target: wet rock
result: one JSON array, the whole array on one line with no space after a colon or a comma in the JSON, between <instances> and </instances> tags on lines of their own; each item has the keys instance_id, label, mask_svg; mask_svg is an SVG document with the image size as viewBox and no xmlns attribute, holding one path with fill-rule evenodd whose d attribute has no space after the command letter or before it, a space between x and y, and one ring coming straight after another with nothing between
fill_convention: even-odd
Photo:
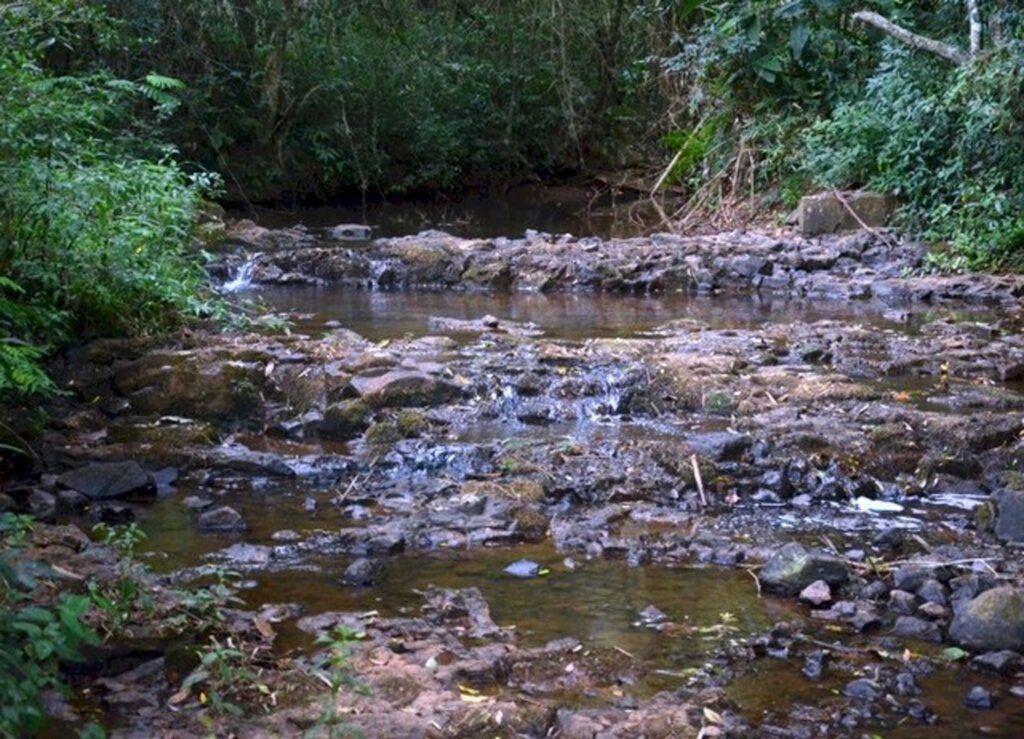
<instances>
[{"instance_id":1,"label":"wet rock","mask_svg":"<svg viewBox=\"0 0 1024 739\"><path fill-rule=\"evenodd\" d=\"M58 479L60 485L78 492L93 501L113 499L130 496L153 495L157 492L153 477L136 462L127 462L110 462L94 463L62 474Z\"/></svg>"},{"instance_id":2,"label":"wet rock","mask_svg":"<svg viewBox=\"0 0 1024 739\"><path fill-rule=\"evenodd\" d=\"M87 508L90 500L80 493L76 491L68 489L58 491L56 495L58 510L77 513L81 512Z\"/></svg>"},{"instance_id":3,"label":"wet rock","mask_svg":"<svg viewBox=\"0 0 1024 739\"><path fill-rule=\"evenodd\" d=\"M917 597L912 593L902 590L892 590L889 594L889 607L894 613L905 615L912 615L917 609Z\"/></svg>"},{"instance_id":4,"label":"wet rock","mask_svg":"<svg viewBox=\"0 0 1024 739\"><path fill-rule=\"evenodd\" d=\"M228 506L223 506L207 511L198 516L198 528L203 531L245 531L248 527L240 513Z\"/></svg>"},{"instance_id":5,"label":"wet rock","mask_svg":"<svg viewBox=\"0 0 1024 739\"><path fill-rule=\"evenodd\" d=\"M371 238L372 229L370 226L359 224L340 224L327 229L326 236L330 239L337 241L364 241Z\"/></svg>"},{"instance_id":6,"label":"wet rock","mask_svg":"<svg viewBox=\"0 0 1024 739\"><path fill-rule=\"evenodd\" d=\"M861 678L849 682L844 688L844 695L852 699L866 701L870 702L878 699L881 695L880 687L872 680Z\"/></svg>"},{"instance_id":7,"label":"wet rock","mask_svg":"<svg viewBox=\"0 0 1024 739\"><path fill-rule=\"evenodd\" d=\"M969 708L976 710L987 710L994 707L995 701L991 693L982 686L973 686L965 699L965 705Z\"/></svg>"},{"instance_id":8,"label":"wet rock","mask_svg":"<svg viewBox=\"0 0 1024 739\"><path fill-rule=\"evenodd\" d=\"M770 558L761 571L759 577L763 587L767 590L785 595L795 595L815 581L822 580L833 586L841 585L846 582L849 576L846 566L842 561L829 555L808 551L801 544L794 542L782 547Z\"/></svg>"},{"instance_id":9,"label":"wet rock","mask_svg":"<svg viewBox=\"0 0 1024 739\"><path fill-rule=\"evenodd\" d=\"M349 565L345 570L342 576L342 582L347 585L359 587L367 587L376 584L380 574L381 566L378 561L367 558L358 558Z\"/></svg>"},{"instance_id":10,"label":"wet rock","mask_svg":"<svg viewBox=\"0 0 1024 739\"><path fill-rule=\"evenodd\" d=\"M912 616L899 616L896 621L893 628L893 634L898 637L906 639L913 639L933 643L942 643L942 633L938 625L933 622Z\"/></svg>"},{"instance_id":11,"label":"wet rock","mask_svg":"<svg viewBox=\"0 0 1024 739\"><path fill-rule=\"evenodd\" d=\"M928 580L937 580L948 579L953 574L949 569L933 564L907 564L897 569L893 575L893 585L895 589L911 592L916 592Z\"/></svg>"},{"instance_id":12,"label":"wet rock","mask_svg":"<svg viewBox=\"0 0 1024 739\"><path fill-rule=\"evenodd\" d=\"M458 386L440 378L426 373L413 370L393 370L377 376L360 376L352 379L351 384L363 401L373 407L429 407L449 402L461 396L462 392Z\"/></svg>"},{"instance_id":13,"label":"wet rock","mask_svg":"<svg viewBox=\"0 0 1024 739\"><path fill-rule=\"evenodd\" d=\"M320 434L328 438L342 440L347 440L355 438L364 432L370 425L371 407L361 399L348 399L333 404L327 408L319 425Z\"/></svg>"},{"instance_id":14,"label":"wet rock","mask_svg":"<svg viewBox=\"0 0 1024 739\"><path fill-rule=\"evenodd\" d=\"M474 638L486 638L498 636L504 633L495 623L491 617L489 607L481 592L475 586L470 588L454 589L431 588L424 595L425 602L422 609L426 617L442 623L454 623L467 631L468 635Z\"/></svg>"},{"instance_id":15,"label":"wet rock","mask_svg":"<svg viewBox=\"0 0 1024 739\"><path fill-rule=\"evenodd\" d=\"M809 585L800 592L799 599L816 607L823 605L831 601L832 597L831 589L825 580L817 580Z\"/></svg>"},{"instance_id":16,"label":"wet rock","mask_svg":"<svg viewBox=\"0 0 1024 739\"><path fill-rule=\"evenodd\" d=\"M751 437L746 435L728 432L714 432L690 436L686 438L687 445L699 455L714 461L734 460L742 456L750 447L752 443Z\"/></svg>"},{"instance_id":17,"label":"wet rock","mask_svg":"<svg viewBox=\"0 0 1024 739\"><path fill-rule=\"evenodd\" d=\"M913 674L909 672L901 672L896 677L894 687L896 694L900 696L913 696L920 695L921 691L917 684Z\"/></svg>"},{"instance_id":18,"label":"wet rock","mask_svg":"<svg viewBox=\"0 0 1024 739\"><path fill-rule=\"evenodd\" d=\"M1019 653L1007 649L981 654L973 658L970 662L971 668L980 671L1000 675L1010 675L1020 670L1024 665L1024 660Z\"/></svg>"},{"instance_id":19,"label":"wet rock","mask_svg":"<svg viewBox=\"0 0 1024 739\"><path fill-rule=\"evenodd\" d=\"M982 651L1012 650L1017 651L1024 649L1024 591L1007 585L982 592L956 614L949 633L954 640L969 648Z\"/></svg>"},{"instance_id":20,"label":"wet rock","mask_svg":"<svg viewBox=\"0 0 1024 739\"><path fill-rule=\"evenodd\" d=\"M55 521L57 510L57 501L55 496L50 493L37 489L30 492L26 500L26 507L28 512L35 518L40 521L51 523Z\"/></svg>"},{"instance_id":21,"label":"wet rock","mask_svg":"<svg viewBox=\"0 0 1024 739\"><path fill-rule=\"evenodd\" d=\"M801 671L805 676L814 681L820 680L824 673L829 659L830 653L824 650L816 650L805 655L803 666Z\"/></svg>"},{"instance_id":22,"label":"wet rock","mask_svg":"<svg viewBox=\"0 0 1024 739\"><path fill-rule=\"evenodd\" d=\"M643 625L648 626L660 624L668 621L668 616L654 605L650 605L639 612L639 622Z\"/></svg>"},{"instance_id":23,"label":"wet rock","mask_svg":"<svg viewBox=\"0 0 1024 739\"><path fill-rule=\"evenodd\" d=\"M1008 542L1024 542L1024 490L1006 490L998 491L991 497L996 507L996 514L994 524L994 532L1001 541Z\"/></svg>"},{"instance_id":24,"label":"wet rock","mask_svg":"<svg viewBox=\"0 0 1024 739\"><path fill-rule=\"evenodd\" d=\"M541 567L538 563L528 560L523 559L514 562L505 567L503 571L508 574L518 577L526 578L535 577L539 575Z\"/></svg>"},{"instance_id":25,"label":"wet rock","mask_svg":"<svg viewBox=\"0 0 1024 739\"><path fill-rule=\"evenodd\" d=\"M934 579L929 579L924 581L917 590L917 593L925 602L944 606L948 603L948 590L945 585Z\"/></svg>"},{"instance_id":26,"label":"wet rock","mask_svg":"<svg viewBox=\"0 0 1024 739\"><path fill-rule=\"evenodd\" d=\"M213 501L211 499L193 495L182 500L182 504L189 510L201 510L209 507L213 505Z\"/></svg>"},{"instance_id":27,"label":"wet rock","mask_svg":"<svg viewBox=\"0 0 1024 739\"><path fill-rule=\"evenodd\" d=\"M0 493L0 513L16 510L18 506L16 501L10 496L5 493Z\"/></svg>"},{"instance_id":28,"label":"wet rock","mask_svg":"<svg viewBox=\"0 0 1024 739\"><path fill-rule=\"evenodd\" d=\"M97 522L101 522L111 525L119 525L129 523L136 519L135 511L129 506L118 503L103 503L94 507L91 513L91 519Z\"/></svg>"},{"instance_id":29,"label":"wet rock","mask_svg":"<svg viewBox=\"0 0 1024 739\"><path fill-rule=\"evenodd\" d=\"M947 607L935 603L927 602L918 607L917 614L922 617L932 620L939 621L944 621L949 618L950 612Z\"/></svg>"}]
</instances>

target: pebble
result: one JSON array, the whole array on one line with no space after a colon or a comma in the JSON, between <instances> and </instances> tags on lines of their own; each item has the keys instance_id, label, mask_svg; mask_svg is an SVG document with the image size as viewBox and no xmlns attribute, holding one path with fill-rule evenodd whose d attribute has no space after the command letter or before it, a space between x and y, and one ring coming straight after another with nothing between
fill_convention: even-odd
<instances>
[{"instance_id":1,"label":"pebble","mask_svg":"<svg viewBox=\"0 0 1024 739\"><path fill-rule=\"evenodd\" d=\"M969 708L977 710L986 710L992 708L995 702L991 693L981 686L973 686L965 699L965 705Z\"/></svg>"}]
</instances>

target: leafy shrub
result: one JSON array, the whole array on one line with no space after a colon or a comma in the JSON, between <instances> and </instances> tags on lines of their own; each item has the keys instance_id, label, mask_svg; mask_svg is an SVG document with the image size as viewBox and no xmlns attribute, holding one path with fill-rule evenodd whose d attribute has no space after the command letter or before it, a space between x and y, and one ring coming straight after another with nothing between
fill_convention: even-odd
<instances>
[{"instance_id":1,"label":"leafy shrub","mask_svg":"<svg viewBox=\"0 0 1024 739\"><path fill-rule=\"evenodd\" d=\"M67 32L68 12L76 23L94 23L99 15L75 5L43 2L28 4L18 12L0 12L0 196L0 374L0 394L44 392L54 390L38 364L49 348L75 336L164 331L210 309L202 290L202 271L187 249L199 199L216 181L209 177L187 176L171 157L172 151L153 139L154 125L173 111L178 82L158 75L147 75L138 82L118 80L105 73L56 76L45 69L45 54L55 40L46 34ZM154 109L137 108L140 97L150 100ZM86 37L89 25L75 32Z\"/></svg>"},{"instance_id":2,"label":"leafy shrub","mask_svg":"<svg viewBox=\"0 0 1024 739\"><path fill-rule=\"evenodd\" d=\"M980 58L961 68L936 66L933 60L913 55L904 49L888 47L876 74L869 81L865 97L839 105L831 117L815 125L807 136L805 167L819 183L834 186L864 186L897 195L903 205L900 216L907 227L930 240L951 243L954 251L933 261L941 267L1021 266L1024 235L1024 112L1019 91L1024 80L1024 57L1010 47Z\"/></svg>"},{"instance_id":3,"label":"leafy shrub","mask_svg":"<svg viewBox=\"0 0 1024 739\"><path fill-rule=\"evenodd\" d=\"M0 518L0 694L4 695L0 708L0 736L22 736L34 734L42 722L41 696L45 691L63 689L58 673L58 662L77 659L77 649L83 644L96 642L97 636L80 622L89 605L88 597L63 595L54 607L45 608L30 604L28 594L53 574L45 565L24 558L23 552L31 525L31 518L5 513Z\"/></svg>"}]
</instances>

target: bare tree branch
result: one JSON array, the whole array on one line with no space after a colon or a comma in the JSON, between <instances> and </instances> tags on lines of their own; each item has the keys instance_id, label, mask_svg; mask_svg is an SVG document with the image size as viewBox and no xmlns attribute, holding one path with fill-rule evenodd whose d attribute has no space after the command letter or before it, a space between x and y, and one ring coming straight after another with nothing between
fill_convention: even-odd
<instances>
[{"instance_id":1,"label":"bare tree branch","mask_svg":"<svg viewBox=\"0 0 1024 739\"><path fill-rule=\"evenodd\" d=\"M981 50L982 42L982 31L983 27L981 17L978 0L966 0L970 33L970 54L973 59Z\"/></svg>"},{"instance_id":2,"label":"bare tree branch","mask_svg":"<svg viewBox=\"0 0 1024 739\"><path fill-rule=\"evenodd\" d=\"M871 11L859 11L852 16L853 20L874 27L908 46L929 52L958 65L965 65L970 58L961 48L919 35L888 20L879 14Z\"/></svg>"}]
</instances>

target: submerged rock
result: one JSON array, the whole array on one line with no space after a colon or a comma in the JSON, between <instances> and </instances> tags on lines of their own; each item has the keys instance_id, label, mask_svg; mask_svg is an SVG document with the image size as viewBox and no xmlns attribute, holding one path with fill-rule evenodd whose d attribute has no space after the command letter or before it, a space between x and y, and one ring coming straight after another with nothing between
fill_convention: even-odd
<instances>
[{"instance_id":1,"label":"submerged rock","mask_svg":"<svg viewBox=\"0 0 1024 739\"><path fill-rule=\"evenodd\" d=\"M766 590L785 595L795 595L816 581L820 579L833 586L841 585L847 581L849 576L846 566L842 561L829 555L809 551L800 544L793 542L780 548L766 563L759 576L760 582Z\"/></svg>"},{"instance_id":2,"label":"submerged rock","mask_svg":"<svg viewBox=\"0 0 1024 739\"><path fill-rule=\"evenodd\" d=\"M343 583L347 585L359 587L367 587L376 584L380 573L381 566L379 562L375 560L367 558L358 558L351 563L345 570L341 578Z\"/></svg>"},{"instance_id":3,"label":"submerged rock","mask_svg":"<svg viewBox=\"0 0 1024 739\"><path fill-rule=\"evenodd\" d=\"M204 531L244 531L249 527L239 512L228 506L222 506L202 513L198 519L198 527Z\"/></svg>"},{"instance_id":4,"label":"submerged rock","mask_svg":"<svg viewBox=\"0 0 1024 739\"><path fill-rule=\"evenodd\" d=\"M93 501L113 499L133 495L152 495L156 493L156 486L153 477L136 462L114 462L94 463L65 473L58 478L58 484L76 491Z\"/></svg>"},{"instance_id":5,"label":"submerged rock","mask_svg":"<svg viewBox=\"0 0 1024 739\"><path fill-rule=\"evenodd\" d=\"M954 619L950 631L952 638L966 647L981 651L1013 650L1018 651L1024 649L1024 590L1007 586L984 591L962 608Z\"/></svg>"}]
</instances>

